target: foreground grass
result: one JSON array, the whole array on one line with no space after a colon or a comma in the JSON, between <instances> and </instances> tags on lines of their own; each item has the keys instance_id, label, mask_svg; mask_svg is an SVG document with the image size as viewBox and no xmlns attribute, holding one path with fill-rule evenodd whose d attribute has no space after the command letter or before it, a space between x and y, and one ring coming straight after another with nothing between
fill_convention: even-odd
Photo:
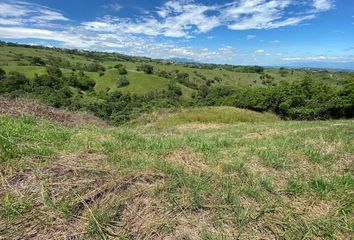
<instances>
[{"instance_id":1,"label":"foreground grass","mask_svg":"<svg viewBox=\"0 0 354 240\"><path fill-rule=\"evenodd\" d=\"M178 126L168 123L169 129L157 131L142 127L137 130L126 128L101 128L86 126L71 128L34 118L27 117L17 118L0 116L0 156L1 162L0 203L0 236L5 239L43 238L116 239L238 239L350 239L354 230L353 203L354 182L353 166L354 146L353 140L354 121L293 122L275 121L232 122L227 125L182 128L178 119ZM188 123L184 117L176 117ZM197 117L200 125L204 120Z\"/></svg>"}]
</instances>

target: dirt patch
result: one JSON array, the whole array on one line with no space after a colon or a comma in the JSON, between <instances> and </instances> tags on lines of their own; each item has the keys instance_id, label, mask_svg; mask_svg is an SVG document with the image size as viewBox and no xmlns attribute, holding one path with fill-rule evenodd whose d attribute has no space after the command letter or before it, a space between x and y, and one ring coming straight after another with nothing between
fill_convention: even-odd
<instances>
[{"instance_id":1,"label":"dirt patch","mask_svg":"<svg viewBox=\"0 0 354 240\"><path fill-rule=\"evenodd\" d=\"M0 114L12 116L31 116L38 117L50 120L56 122L61 123L67 126L72 127L80 125L95 125L101 127L107 127L106 123L98 118L90 114L82 112L70 112L65 110L53 108L29 99L11 99L0 97Z\"/></svg>"},{"instance_id":2,"label":"dirt patch","mask_svg":"<svg viewBox=\"0 0 354 240\"><path fill-rule=\"evenodd\" d=\"M335 161L332 165L333 168L339 171L341 171L350 173L354 173L354 154L351 154L344 156L339 159L339 161Z\"/></svg>"},{"instance_id":3,"label":"dirt patch","mask_svg":"<svg viewBox=\"0 0 354 240\"><path fill-rule=\"evenodd\" d=\"M165 155L163 158L169 162L182 166L189 172L193 172L193 170L201 170L206 171L210 170L210 167L206 164L204 162L202 154L196 152L189 149L177 149Z\"/></svg>"},{"instance_id":4,"label":"dirt patch","mask_svg":"<svg viewBox=\"0 0 354 240\"><path fill-rule=\"evenodd\" d=\"M247 134L243 137L241 138L246 139L262 139L273 135L280 134L279 130L275 128L272 128L268 129L262 132L258 132L250 133Z\"/></svg>"},{"instance_id":5,"label":"dirt patch","mask_svg":"<svg viewBox=\"0 0 354 240\"><path fill-rule=\"evenodd\" d=\"M337 143L333 144L329 143L322 138L318 138L320 139L313 139L305 141L305 144L310 146L316 150L322 155L326 155L333 154L339 151L338 150L340 147L341 149L340 143Z\"/></svg>"},{"instance_id":6,"label":"dirt patch","mask_svg":"<svg viewBox=\"0 0 354 240\"><path fill-rule=\"evenodd\" d=\"M290 173L288 171L284 170L275 169L271 167L266 166L261 163L261 159L257 156L252 156L246 163L246 165L253 175L261 177L268 177L272 179L274 184L275 190L280 192L284 190L286 187L288 178L290 177Z\"/></svg>"},{"instance_id":7,"label":"dirt patch","mask_svg":"<svg viewBox=\"0 0 354 240\"><path fill-rule=\"evenodd\" d=\"M174 127L173 130L178 131L196 130L200 130L217 129L222 128L226 126L227 126L227 124L223 124L205 123L188 123L190 124L185 124Z\"/></svg>"},{"instance_id":8,"label":"dirt patch","mask_svg":"<svg viewBox=\"0 0 354 240\"><path fill-rule=\"evenodd\" d=\"M133 239L162 239L166 240L179 239L189 239L194 240L201 239L203 232L207 232L219 236L229 237L234 236L235 229L231 227L232 223L217 224L213 216L212 212L207 209L202 209L194 211L190 211L181 209L178 206L171 210L171 207L167 207L165 202L151 198L148 196L140 196L127 203L126 207L122 213L122 219L125 224L124 229L125 233Z\"/></svg>"}]
</instances>

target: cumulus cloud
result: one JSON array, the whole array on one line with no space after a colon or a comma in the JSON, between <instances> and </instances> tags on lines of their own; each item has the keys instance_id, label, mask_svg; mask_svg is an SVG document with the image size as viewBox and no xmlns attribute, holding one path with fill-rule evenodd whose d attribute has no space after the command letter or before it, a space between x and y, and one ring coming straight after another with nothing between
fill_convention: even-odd
<instances>
[{"instance_id":1,"label":"cumulus cloud","mask_svg":"<svg viewBox=\"0 0 354 240\"><path fill-rule=\"evenodd\" d=\"M313 4L315 8L316 9L320 11L326 11L332 8L333 7L333 3L329 0L314 0L313 3Z\"/></svg>"},{"instance_id":2,"label":"cumulus cloud","mask_svg":"<svg viewBox=\"0 0 354 240\"><path fill-rule=\"evenodd\" d=\"M267 29L296 25L304 21L312 19L320 12L330 10L333 6L329 0L309 0L305 1L285 0L255 0L251 1L247 0L242 0L220 5L208 5L197 3L191 0L168 1L162 6L157 8L155 12L136 19L128 18L123 19L121 18L107 16L97 20L109 24L108 31L113 31L112 26L116 29L129 33L136 33L154 36L162 35L169 37L190 37L199 33L205 33L219 26L225 26L232 30ZM289 8L297 5L301 6L300 10L295 12ZM90 26L93 22L88 22L84 25ZM97 30L102 31L103 27Z\"/></svg>"}]
</instances>

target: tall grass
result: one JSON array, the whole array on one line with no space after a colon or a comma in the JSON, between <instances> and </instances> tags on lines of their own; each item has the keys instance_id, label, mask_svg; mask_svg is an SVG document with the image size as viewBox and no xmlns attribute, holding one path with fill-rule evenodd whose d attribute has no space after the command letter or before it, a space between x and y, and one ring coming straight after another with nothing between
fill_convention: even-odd
<instances>
[{"instance_id":1,"label":"tall grass","mask_svg":"<svg viewBox=\"0 0 354 240\"><path fill-rule=\"evenodd\" d=\"M170 127L178 125L191 123L224 124L232 124L242 122L273 122L279 120L274 114L268 113L260 113L248 110L230 107L204 107L202 108L198 108L186 109L174 114L170 114L156 123L156 126L160 128Z\"/></svg>"}]
</instances>

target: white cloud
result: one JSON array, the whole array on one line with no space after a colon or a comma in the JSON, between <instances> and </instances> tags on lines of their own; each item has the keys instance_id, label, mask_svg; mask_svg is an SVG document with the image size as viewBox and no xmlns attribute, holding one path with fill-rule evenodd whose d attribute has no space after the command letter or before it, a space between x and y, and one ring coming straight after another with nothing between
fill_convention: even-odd
<instances>
[{"instance_id":1,"label":"white cloud","mask_svg":"<svg viewBox=\"0 0 354 240\"><path fill-rule=\"evenodd\" d=\"M332 2L329 0L314 0L313 3L314 7L319 11L326 11L330 10L333 6Z\"/></svg>"},{"instance_id":2,"label":"white cloud","mask_svg":"<svg viewBox=\"0 0 354 240\"><path fill-rule=\"evenodd\" d=\"M274 44L279 44L281 42L278 40L274 40L270 42Z\"/></svg>"},{"instance_id":3,"label":"white cloud","mask_svg":"<svg viewBox=\"0 0 354 240\"><path fill-rule=\"evenodd\" d=\"M291 62L300 62L305 61L303 62L310 61L332 61L339 62L354 61L354 56L348 56L330 55L316 55L314 56L309 56L293 57L289 57L283 58L283 60Z\"/></svg>"},{"instance_id":4,"label":"white cloud","mask_svg":"<svg viewBox=\"0 0 354 240\"><path fill-rule=\"evenodd\" d=\"M256 54L264 54L265 52L265 50L261 49L259 49L253 52Z\"/></svg>"},{"instance_id":5,"label":"white cloud","mask_svg":"<svg viewBox=\"0 0 354 240\"><path fill-rule=\"evenodd\" d=\"M17 17L24 16L30 12L30 10L23 6L14 4L4 3L0 3L0 15L3 17Z\"/></svg>"},{"instance_id":6,"label":"white cloud","mask_svg":"<svg viewBox=\"0 0 354 240\"><path fill-rule=\"evenodd\" d=\"M6 2L0 3L0 25L31 25L49 23L55 21L67 21L70 20L61 13L40 5L35 4L31 4L24 2L18 1Z\"/></svg>"},{"instance_id":7,"label":"white cloud","mask_svg":"<svg viewBox=\"0 0 354 240\"><path fill-rule=\"evenodd\" d=\"M235 30L260 29L269 29L296 25L304 21L312 19L316 17L318 12L329 10L333 5L325 7L324 2L329 2L326 0L317 0L316 4L310 0L303 1L291 0L241 0L221 5L205 5L197 3L191 0L167 1L163 6L158 8L155 12L139 18L119 18L109 16L96 20L105 23L109 23L109 28L99 28L99 31L112 31L112 25L117 30L122 31L127 33L142 34L153 36L163 35L169 37L190 37L199 33L205 33L219 26L226 26L230 29ZM299 5L302 9L295 12L289 8L293 5ZM85 25L92 25L88 21Z\"/></svg>"},{"instance_id":8,"label":"white cloud","mask_svg":"<svg viewBox=\"0 0 354 240\"><path fill-rule=\"evenodd\" d=\"M247 40L251 40L256 38L256 35L247 35L246 38Z\"/></svg>"},{"instance_id":9,"label":"white cloud","mask_svg":"<svg viewBox=\"0 0 354 240\"><path fill-rule=\"evenodd\" d=\"M103 8L107 10L118 12L119 11L123 8L120 4L116 3L111 3L113 4L109 4L103 5Z\"/></svg>"}]
</instances>

